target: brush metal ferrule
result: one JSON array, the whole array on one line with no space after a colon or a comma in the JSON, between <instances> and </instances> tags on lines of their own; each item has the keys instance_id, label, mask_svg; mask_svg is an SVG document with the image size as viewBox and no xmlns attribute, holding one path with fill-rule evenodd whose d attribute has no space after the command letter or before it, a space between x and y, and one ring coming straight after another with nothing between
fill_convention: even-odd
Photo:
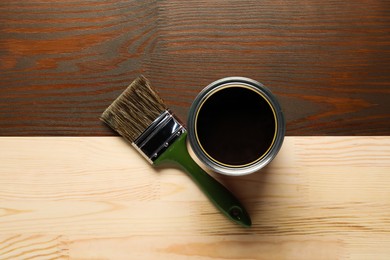
<instances>
[{"instance_id":1,"label":"brush metal ferrule","mask_svg":"<svg viewBox=\"0 0 390 260\"><path fill-rule=\"evenodd\" d=\"M170 111L166 110L136 139L132 144L151 164L168 148L170 144L174 142L178 137L186 131L183 125Z\"/></svg>"}]
</instances>

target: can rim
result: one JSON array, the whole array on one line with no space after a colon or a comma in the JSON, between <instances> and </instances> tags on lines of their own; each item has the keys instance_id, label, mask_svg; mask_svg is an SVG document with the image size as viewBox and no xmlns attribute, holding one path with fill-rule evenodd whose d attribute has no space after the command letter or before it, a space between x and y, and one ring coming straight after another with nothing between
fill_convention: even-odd
<instances>
[{"instance_id":1,"label":"can rim","mask_svg":"<svg viewBox=\"0 0 390 260\"><path fill-rule=\"evenodd\" d=\"M226 77L213 82L203 89L194 100L190 108L187 124L188 136L190 145L194 153L198 158L200 162L212 170L225 175L238 176L249 174L258 171L272 161L280 149L284 140L285 130L285 120L279 102L269 89L259 82L245 77ZM200 144L196 134L196 127L197 115L204 102L219 89L236 86L242 86L254 90L266 99L274 113L276 126L276 131L273 142L267 152L262 155L259 159L247 165L237 166L230 166L213 160L203 149Z\"/></svg>"}]
</instances>

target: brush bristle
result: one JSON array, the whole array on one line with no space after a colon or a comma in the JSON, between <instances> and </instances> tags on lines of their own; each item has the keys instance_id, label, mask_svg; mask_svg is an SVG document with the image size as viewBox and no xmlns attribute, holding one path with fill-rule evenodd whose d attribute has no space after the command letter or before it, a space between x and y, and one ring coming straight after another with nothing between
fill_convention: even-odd
<instances>
[{"instance_id":1,"label":"brush bristle","mask_svg":"<svg viewBox=\"0 0 390 260\"><path fill-rule=\"evenodd\" d=\"M164 112L167 108L163 101L151 87L150 82L145 77L140 76L130 84L126 90L105 110L101 116L102 121L103 121L127 140L132 143L139 137L154 120Z\"/></svg>"}]
</instances>

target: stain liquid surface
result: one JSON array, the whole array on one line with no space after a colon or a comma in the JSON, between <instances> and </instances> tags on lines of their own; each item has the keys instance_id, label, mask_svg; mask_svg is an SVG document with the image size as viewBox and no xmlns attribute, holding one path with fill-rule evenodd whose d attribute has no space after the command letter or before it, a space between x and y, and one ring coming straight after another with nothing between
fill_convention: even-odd
<instances>
[{"instance_id":1,"label":"stain liquid surface","mask_svg":"<svg viewBox=\"0 0 390 260\"><path fill-rule=\"evenodd\" d=\"M273 111L268 102L258 93L253 90L242 87L228 87L219 90L214 93L204 102L199 111L197 119L196 132L199 142L203 149L212 159L218 163L230 166L237 167L253 163L262 157L269 149L273 142L276 130L276 125Z\"/></svg>"}]
</instances>

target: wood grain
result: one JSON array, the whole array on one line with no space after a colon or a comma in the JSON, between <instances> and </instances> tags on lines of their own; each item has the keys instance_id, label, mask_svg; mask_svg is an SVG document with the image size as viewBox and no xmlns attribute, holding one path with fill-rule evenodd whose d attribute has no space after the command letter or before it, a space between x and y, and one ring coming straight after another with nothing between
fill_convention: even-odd
<instances>
[{"instance_id":1,"label":"wood grain","mask_svg":"<svg viewBox=\"0 0 390 260\"><path fill-rule=\"evenodd\" d=\"M200 90L213 81L223 77L239 75L256 79L270 88L281 102L287 121L287 135L390 135L390 107L389 103L390 67L390 6L387 0L329 1L270 1L226 1L222 0L204 1L153 0L141 1L130 0L80 1L5 0L0 2L0 135L110 135L114 134L97 119L100 114L138 74L143 73L149 78L170 107L185 121L190 104Z\"/></svg>"},{"instance_id":2,"label":"wood grain","mask_svg":"<svg viewBox=\"0 0 390 260\"><path fill-rule=\"evenodd\" d=\"M220 214L185 174L175 169L154 169L130 146L119 137L1 137L0 145L0 259L219 259L387 259L390 254L390 137L287 137L280 152L274 161L260 172L238 178L216 176L242 200L252 217L253 227L247 229L239 227Z\"/></svg>"}]
</instances>

